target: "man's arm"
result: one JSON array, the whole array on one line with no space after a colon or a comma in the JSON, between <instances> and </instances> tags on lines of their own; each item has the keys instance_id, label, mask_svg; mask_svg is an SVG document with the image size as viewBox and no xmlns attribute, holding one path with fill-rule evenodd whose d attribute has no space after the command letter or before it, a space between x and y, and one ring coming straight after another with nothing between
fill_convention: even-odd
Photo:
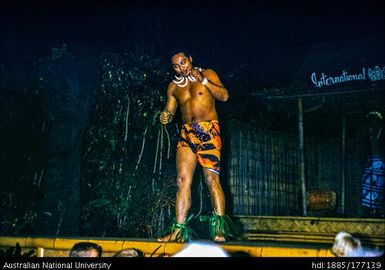
<instances>
[{"instance_id":1,"label":"man's arm","mask_svg":"<svg viewBox=\"0 0 385 270\"><path fill-rule=\"evenodd\" d=\"M167 90L167 100L166 105L162 112L160 114L159 119L162 124L166 124L172 121L173 118L175 114L178 104L176 99L173 94L174 90L176 86L174 83L170 83Z\"/></svg>"},{"instance_id":2,"label":"man's arm","mask_svg":"<svg viewBox=\"0 0 385 270\"><path fill-rule=\"evenodd\" d=\"M228 100L229 96L228 91L223 85L215 71L211 69L206 69L202 72L197 71L199 70L194 70L192 71L192 75L200 81L209 91L214 97L214 98L224 102ZM199 72L200 74L196 73Z\"/></svg>"}]
</instances>

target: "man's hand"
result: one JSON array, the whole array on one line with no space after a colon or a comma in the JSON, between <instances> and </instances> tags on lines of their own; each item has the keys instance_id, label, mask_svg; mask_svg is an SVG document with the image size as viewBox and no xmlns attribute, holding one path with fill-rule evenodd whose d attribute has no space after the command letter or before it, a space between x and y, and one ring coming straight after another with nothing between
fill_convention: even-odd
<instances>
[{"instance_id":1,"label":"man's hand","mask_svg":"<svg viewBox=\"0 0 385 270\"><path fill-rule=\"evenodd\" d=\"M160 123L164 125L167 124L172 121L173 115L171 112L166 111L162 111L159 116Z\"/></svg>"},{"instance_id":2,"label":"man's hand","mask_svg":"<svg viewBox=\"0 0 385 270\"><path fill-rule=\"evenodd\" d=\"M205 77L203 75L198 69L192 69L190 75L192 76L200 82L202 82Z\"/></svg>"}]
</instances>

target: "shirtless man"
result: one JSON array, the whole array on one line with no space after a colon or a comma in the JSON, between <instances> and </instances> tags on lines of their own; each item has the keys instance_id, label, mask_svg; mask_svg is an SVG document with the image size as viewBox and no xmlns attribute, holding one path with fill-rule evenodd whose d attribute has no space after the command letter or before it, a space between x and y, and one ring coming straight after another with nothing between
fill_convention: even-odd
<instances>
[{"instance_id":1,"label":"shirtless man","mask_svg":"<svg viewBox=\"0 0 385 270\"><path fill-rule=\"evenodd\" d=\"M193 67L191 56L186 56L184 52L179 52L171 57L172 66L177 74L176 79L169 84L167 91L167 103L159 118L161 123L164 124L171 122L179 104L183 123L176 153L177 183L178 188L176 196L176 225L172 231L167 235L157 240L162 242L169 241L185 241L180 233L186 224L186 220L191 204L191 188L193 176L198 162L203 168L204 178L210 192L214 209L214 219L216 218L219 223L224 221L225 213L225 202L224 193L220 181L220 156L221 144L220 131L217 112L215 106L215 100L226 102L229 97L228 91L223 85L215 71L211 69L202 69ZM226 234L218 230L214 230L216 235L212 235L214 241L226 241Z\"/></svg>"}]
</instances>

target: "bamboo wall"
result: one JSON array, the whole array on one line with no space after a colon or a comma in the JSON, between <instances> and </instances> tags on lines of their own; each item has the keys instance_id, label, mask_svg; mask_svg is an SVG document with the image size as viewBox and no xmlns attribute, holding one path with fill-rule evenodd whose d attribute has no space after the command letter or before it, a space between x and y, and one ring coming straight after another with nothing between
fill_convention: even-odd
<instances>
[{"instance_id":1,"label":"bamboo wall","mask_svg":"<svg viewBox=\"0 0 385 270\"><path fill-rule=\"evenodd\" d=\"M298 144L295 137L268 131L263 131L254 126L245 124L241 129L229 126L232 132L229 137L230 151L229 149L228 179L231 195L233 199L233 211L235 215L300 215L299 202L299 187Z\"/></svg>"},{"instance_id":2,"label":"bamboo wall","mask_svg":"<svg viewBox=\"0 0 385 270\"><path fill-rule=\"evenodd\" d=\"M298 135L294 132L270 130L252 123L242 122L242 127L236 121L228 123L230 132L227 139L230 146L227 156L227 168L228 182L234 215L257 216L289 216L302 215L300 174L299 165L299 150ZM310 211L307 215L320 216L341 216L341 160L341 142L338 131L329 136L309 132L305 128L305 172L306 190L333 190L337 195L336 208L323 211ZM347 205L348 211L352 211L350 216L356 216L353 208L357 209L357 205L359 198L359 177L360 169L357 163L357 151L351 143L354 139L349 141L347 159L347 185L346 196L348 201Z\"/></svg>"}]
</instances>

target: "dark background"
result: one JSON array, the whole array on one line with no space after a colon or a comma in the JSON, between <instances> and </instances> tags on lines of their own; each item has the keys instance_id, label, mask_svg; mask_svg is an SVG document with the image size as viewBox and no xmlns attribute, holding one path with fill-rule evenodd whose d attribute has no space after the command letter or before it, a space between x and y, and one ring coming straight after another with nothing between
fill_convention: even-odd
<instances>
[{"instance_id":1,"label":"dark background","mask_svg":"<svg viewBox=\"0 0 385 270\"><path fill-rule=\"evenodd\" d=\"M230 91L231 99L227 103L218 105L225 135L232 134L226 124L247 122L252 137L256 127L278 130L284 135L297 133L297 113L296 100L285 99L268 102L259 96L274 94L277 89L288 89L289 93L296 94L300 89L292 85L307 85L311 72L351 70L356 71L362 66L384 66L384 2L379 0L367 1L182 1L5 1L0 2L0 109L1 149L0 168L4 189L1 196L1 231L6 234L82 235L152 237L172 219L172 201L175 187L173 153L156 178L167 182L154 181L153 165L159 127L156 117L165 102L165 89L173 75L169 62L170 56L182 50L193 57L195 66L214 68ZM305 101L310 116L305 123L314 128L308 132L325 138L329 136L339 145L340 120L333 112L356 112L348 121L348 133L352 136L364 129L363 118L370 109L384 112L384 92L378 86L375 95L362 94L349 100L332 95L324 99L319 112L320 98ZM139 172L135 169L146 126L147 145ZM177 133L172 125L170 129L171 140L176 141ZM198 199L193 213L210 210L200 208ZM126 130L130 130L128 144L124 137ZM274 112L267 118L265 111ZM306 89L313 92L320 89ZM234 130L241 130L236 124ZM311 114L312 110L321 114ZM130 118L126 121L128 110Z\"/></svg>"},{"instance_id":2,"label":"dark background","mask_svg":"<svg viewBox=\"0 0 385 270\"><path fill-rule=\"evenodd\" d=\"M27 67L34 58L47 55L51 48L66 43L71 51L83 51L88 54L104 52L123 52L140 48L168 59L170 53L179 48L191 52L196 64L209 65L219 70L220 74L233 72L241 67L245 72L253 68L261 72L265 70L272 76L281 71L294 73L311 46L335 42L354 42L373 36L384 42L384 6L382 1L255 1L174 1L170 0L152 1L136 1L1 1L1 32L0 55L17 75L28 73Z\"/></svg>"}]
</instances>

